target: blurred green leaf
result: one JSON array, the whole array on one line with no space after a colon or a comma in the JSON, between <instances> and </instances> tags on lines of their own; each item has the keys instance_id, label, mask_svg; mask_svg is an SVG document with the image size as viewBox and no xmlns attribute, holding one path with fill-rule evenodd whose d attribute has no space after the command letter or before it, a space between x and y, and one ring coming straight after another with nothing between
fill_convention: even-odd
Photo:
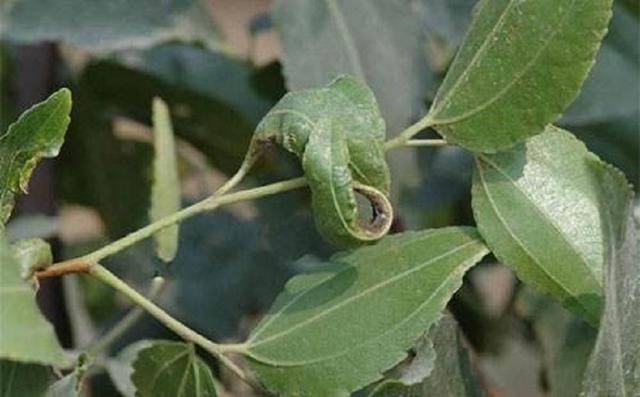
<instances>
[{"instance_id":1,"label":"blurred green leaf","mask_svg":"<svg viewBox=\"0 0 640 397\"><path fill-rule=\"evenodd\" d=\"M602 218L603 226L609 235L605 247L606 259L604 271L604 283L605 305L595 346L589 360L583 383L584 389L582 396L589 397L609 396L614 397L636 396L640 391L640 297L640 256L636 226L633 219L630 190L624 177L619 171L605 164L596 164L593 171L598 177L603 194L607 199L607 206Z\"/></svg>"},{"instance_id":2,"label":"blurred green leaf","mask_svg":"<svg viewBox=\"0 0 640 397\"><path fill-rule=\"evenodd\" d=\"M608 24L612 0L525 0L521 1L503 0L484 0L477 6L471 25L463 43L438 92L428 116L447 140L475 151L492 152L508 148L530 136L541 133L546 125L554 121L578 94L590 68Z\"/></svg>"},{"instance_id":3,"label":"blurred green leaf","mask_svg":"<svg viewBox=\"0 0 640 397\"><path fill-rule=\"evenodd\" d=\"M73 114L73 119L66 142L61 151L59 166L60 172L56 173L62 198L68 203L80 204L94 208L104 221L108 236L112 238L120 237L145 223L149 207L150 187L150 173L152 157L152 149L149 144L119 140L114 136L112 126L114 114L113 107L103 102L93 89L90 80L84 75L75 87L76 103ZM106 81L116 82L117 76L108 77L102 76ZM146 106L151 103L151 96Z\"/></svg>"},{"instance_id":4,"label":"blurred green leaf","mask_svg":"<svg viewBox=\"0 0 640 397\"><path fill-rule=\"evenodd\" d=\"M570 133L550 125L544 133L534 137L510 151L491 155L481 155L477 157L472 193L474 212L479 230L498 259L515 270L519 278L528 284L549 294L593 325L598 325L603 306L602 279L605 257L605 243L610 236L610 232L603 228L602 214L610 204L593 173L593 165L602 162Z\"/></svg>"},{"instance_id":5,"label":"blurred green leaf","mask_svg":"<svg viewBox=\"0 0 640 397\"><path fill-rule=\"evenodd\" d=\"M376 387L370 395L372 397L412 397L435 396L479 397L484 395L480 387L471 367L468 351L462 346L461 335L455 320L449 315L445 315L432 329L429 334L424 336L416 347L416 354L410 365L404 370L399 379L386 380Z\"/></svg>"},{"instance_id":6,"label":"blurred green leaf","mask_svg":"<svg viewBox=\"0 0 640 397\"><path fill-rule=\"evenodd\" d=\"M518 295L515 305L531 325L533 332L542 349L542 355L550 396L557 397L579 397L581 385L588 359L593 347L598 331L578 316L572 313L550 298L540 294L529 288L523 286Z\"/></svg>"},{"instance_id":7,"label":"blurred green leaf","mask_svg":"<svg viewBox=\"0 0 640 397\"><path fill-rule=\"evenodd\" d=\"M585 142L590 149L607 161L622 169L631 180L636 182L636 187L640 186L640 176L638 164L640 164L640 135L637 130L640 123L640 92L628 83L632 81L640 81L640 48L637 44L637 39L640 35L640 24L626 9L618 5L614 9L613 17L595 66L583 89L581 94L560 121L561 125L565 126Z\"/></svg>"},{"instance_id":8,"label":"blurred green leaf","mask_svg":"<svg viewBox=\"0 0 640 397\"><path fill-rule=\"evenodd\" d=\"M261 225L254 220L242 220L226 211L220 210L210 215L199 215L183 223L180 236L180 251L174 262L176 264L170 276L172 288L165 294L167 306L182 319L206 335L215 339L229 338L238 334L240 324L245 317L265 311L285 282L294 273L288 261L284 260L273 252L268 241L263 240L263 230Z\"/></svg>"},{"instance_id":9,"label":"blurred green leaf","mask_svg":"<svg viewBox=\"0 0 640 397\"><path fill-rule=\"evenodd\" d=\"M162 341L156 341L150 346L140 351L133 365L134 371L131 378L136 388L136 397L190 397L194 396L213 397L217 395L212 373L205 363L196 355L195 348L192 344Z\"/></svg>"},{"instance_id":10,"label":"blurred green leaf","mask_svg":"<svg viewBox=\"0 0 640 397\"><path fill-rule=\"evenodd\" d=\"M592 71L576 101L568 109L561 120L562 125L577 126L604 121L640 113L640 91L629 88L629 82L640 80L640 48L637 44L637 39L640 34L640 24L622 7L616 5L608 31Z\"/></svg>"},{"instance_id":11,"label":"blurred green leaf","mask_svg":"<svg viewBox=\"0 0 640 397\"><path fill-rule=\"evenodd\" d=\"M70 120L69 116L71 109L71 92L64 87L44 101L35 105L23 113L17 121L10 125L7 131L0 135L0 225L4 224L10 216L14 202L14 195L20 191L25 192L30 175L40 158L57 156L64 139L65 133Z\"/></svg>"},{"instance_id":12,"label":"blurred green leaf","mask_svg":"<svg viewBox=\"0 0 640 397\"><path fill-rule=\"evenodd\" d=\"M170 115L167 105L159 98L155 98L153 102L154 149L155 153L153 166L154 172L151 196L150 221L154 222L179 210L181 198L174 138ZM177 224L168 227L155 234L156 250L157 256L165 262L169 262L173 260L178 249L178 237L179 229Z\"/></svg>"},{"instance_id":13,"label":"blurred green leaf","mask_svg":"<svg viewBox=\"0 0 640 397\"><path fill-rule=\"evenodd\" d=\"M53 379L50 369L48 367L35 364L26 364L12 361L0 360L0 397L42 396Z\"/></svg>"},{"instance_id":14,"label":"blurred green leaf","mask_svg":"<svg viewBox=\"0 0 640 397\"><path fill-rule=\"evenodd\" d=\"M312 0L277 0L272 11L272 17L282 39L284 70L288 88L294 90L320 86L341 74L353 75L367 82L376 96L392 136L408 125L411 120L424 112L423 100L431 75L426 62L420 22L409 3L404 1L394 2L383 0L322 1Z\"/></svg>"},{"instance_id":15,"label":"blurred green leaf","mask_svg":"<svg viewBox=\"0 0 640 397\"><path fill-rule=\"evenodd\" d=\"M333 257L329 265L291 279L268 314L252 333L246 344L246 353L253 367L266 386L284 396L307 395L320 395L343 396L379 378L382 371L399 362L420 334L440 317L440 313L453 294L460 287L464 273L488 252L474 230L467 228L451 228L390 236L373 246L361 248ZM358 366L353 365L353 357L359 357Z\"/></svg>"},{"instance_id":16,"label":"blurred green leaf","mask_svg":"<svg viewBox=\"0 0 640 397\"><path fill-rule=\"evenodd\" d=\"M470 23L473 9L478 0L418 0L416 4L417 9L421 16L425 28L430 34L434 34L445 40L450 47L455 48L459 45Z\"/></svg>"},{"instance_id":17,"label":"blurred green leaf","mask_svg":"<svg viewBox=\"0 0 640 397\"><path fill-rule=\"evenodd\" d=\"M2 32L4 36L22 43L31 43L60 40L93 52L104 52L116 50L148 48L158 43L174 40L199 41L211 48L219 48L218 33L209 10L203 0L169 0L160 2L153 0L123 0L106 2L98 0L17 0L3 4L4 19Z\"/></svg>"},{"instance_id":18,"label":"blurred green leaf","mask_svg":"<svg viewBox=\"0 0 640 397\"><path fill-rule=\"evenodd\" d=\"M66 364L66 357L57 339L52 325L47 321L38 308L35 299L35 292L28 281L22 279L20 264L14 257L11 249L5 239L4 232L0 231L0 294L2 298L0 309L0 358L28 363L36 363L60 366Z\"/></svg>"},{"instance_id":19,"label":"blurred green leaf","mask_svg":"<svg viewBox=\"0 0 640 397\"><path fill-rule=\"evenodd\" d=\"M84 74L85 81L94 96L99 99L103 110L131 118L142 123L149 125L152 99L157 96L166 101L172 114L172 122L176 135L190 143L206 154L214 165L227 173L235 172L243 158L253 132L253 124L240 112L234 108L233 103L222 100L215 100L201 92L195 92L190 85L177 84L168 79L110 62L100 62L88 66ZM215 72L208 78L200 80L199 85L207 86L213 77L232 80L232 76ZM242 102L244 97L239 96L234 100Z\"/></svg>"}]
</instances>

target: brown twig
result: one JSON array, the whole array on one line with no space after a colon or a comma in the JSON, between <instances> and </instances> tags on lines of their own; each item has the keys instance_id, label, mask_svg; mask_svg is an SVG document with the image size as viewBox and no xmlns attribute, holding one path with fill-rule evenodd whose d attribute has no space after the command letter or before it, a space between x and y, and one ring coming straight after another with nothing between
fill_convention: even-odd
<instances>
[{"instance_id":1,"label":"brown twig","mask_svg":"<svg viewBox=\"0 0 640 397\"><path fill-rule=\"evenodd\" d=\"M94 263L92 263L80 258L74 259L57 263L52 265L46 269L36 272L35 275L38 279L62 276L62 275L74 273L88 273L91 269Z\"/></svg>"}]
</instances>

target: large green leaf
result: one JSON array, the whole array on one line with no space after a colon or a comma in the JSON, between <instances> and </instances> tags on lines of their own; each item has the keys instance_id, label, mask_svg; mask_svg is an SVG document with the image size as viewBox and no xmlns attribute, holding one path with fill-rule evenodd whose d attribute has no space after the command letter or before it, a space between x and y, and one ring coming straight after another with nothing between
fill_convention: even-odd
<instances>
[{"instance_id":1,"label":"large green leaf","mask_svg":"<svg viewBox=\"0 0 640 397\"><path fill-rule=\"evenodd\" d=\"M479 230L496 256L505 264L512 267L523 281L551 295L593 325L598 325L603 304L602 280L606 241L609 237L600 216L609 204L600 187L600 183L593 173L593 165L601 163L599 159L571 134L550 125L544 133L534 137L510 151L491 155L478 155L472 191L474 213Z\"/></svg>"},{"instance_id":2,"label":"large green leaf","mask_svg":"<svg viewBox=\"0 0 640 397\"><path fill-rule=\"evenodd\" d=\"M0 360L0 397L32 396L37 397L42 396L53 378L50 369L45 366L34 364L26 364L13 361Z\"/></svg>"},{"instance_id":3,"label":"large green leaf","mask_svg":"<svg viewBox=\"0 0 640 397\"><path fill-rule=\"evenodd\" d=\"M180 181L178 175L176 152L173 131L169 110L165 102L159 98L155 98L153 104L154 143L155 153L153 168L154 172L153 182L151 193L150 221L156 221L180 210ZM178 225L172 225L156 233L154 237L156 244L156 252L163 261L170 262L175 257L178 247Z\"/></svg>"},{"instance_id":4,"label":"large green leaf","mask_svg":"<svg viewBox=\"0 0 640 397\"><path fill-rule=\"evenodd\" d=\"M428 116L441 134L449 141L475 151L493 152L507 148L529 136L541 133L546 125L554 121L577 95L592 64L609 19L612 0L483 0L478 5L469 31L439 91Z\"/></svg>"},{"instance_id":5,"label":"large green leaf","mask_svg":"<svg viewBox=\"0 0 640 397\"><path fill-rule=\"evenodd\" d=\"M67 89L61 89L52 95L46 100L34 106L22 114L16 122L10 125L7 131L0 135L0 225L6 222L12 210L14 201L14 195L20 191L26 191L27 183L36 164L41 157L55 157L58 153L63 142L65 132L70 121L69 115L71 110L71 92Z\"/></svg>"},{"instance_id":6,"label":"large green leaf","mask_svg":"<svg viewBox=\"0 0 640 397\"><path fill-rule=\"evenodd\" d=\"M53 327L44 317L37 307L35 299L35 292L28 281L22 278L20 265L14 257L11 249L6 242L4 235L0 230L0 294L1 298L0 311L0 359L49 365L64 365L66 361L64 353L56 337Z\"/></svg>"},{"instance_id":7,"label":"large green leaf","mask_svg":"<svg viewBox=\"0 0 640 397\"><path fill-rule=\"evenodd\" d=\"M380 378L383 371L398 363L421 334L441 317L441 313L454 292L460 287L464 273L488 252L473 228L448 228L387 237L374 246L362 248L333 257L330 264L314 272L298 276L290 280L268 314L258 326L244 346L252 366L266 386L284 396L308 395L313 396L343 396Z\"/></svg>"},{"instance_id":8,"label":"large green leaf","mask_svg":"<svg viewBox=\"0 0 640 397\"><path fill-rule=\"evenodd\" d=\"M372 88L380 104L383 115L393 135L424 110L422 101L428 81L429 73L425 58L419 19L407 1L367 0L340 1L336 0L277 0L271 14L282 39L284 72L289 89L296 90L319 86L341 74L350 74L367 82Z\"/></svg>"},{"instance_id":9,"label":"large green leaf","mask_svg":"<svg viewBox=\"0 0 640 397\"><path fill-rule=\"evenodd\" d=\"M471 367L468 351L462 345L460 332L455 321L450 315L445 315L416 348L416 355L408 368L404 370L399 379L382 382L370 393L370 397L411 397L434 396L479 397L483 394Z\"/></svg>"},{"instance_id":10,"label":"large green leaf","mask_svg":"<svg viewBox=\"0 0 640 397\"><path fill-rule=\"evenodd\" d=\"M213 376L208 366L197 356L194 345L176 342L160 341L140 351L134 364L134 371L131 378L136 388L136 397L190 397L194 396L209 397L216 397L216 391Z\"/></svg>"},{"instance_id":11,"label":"large green leaf","mask_svg":"<svg viewBox=\"0 0 640 397\"><path fill-rule=\"evenodd\" d=\"M213 48L220 46L217 42L218 35L209 11L202 0L171 0L159 2L155 0L121 0L113 2L106 2L98 0L57 0L53 1L29 0L17 0L5 4L2 33L7 37L16 41L29 43L59 40L96 52L149 47L160 42L173 40L200 41Z\"/></svg>"},{"instance_id":12,"label":"large green leaf","mask_svg":"<svg viewBox=\"0 0 640 397\"><path fill-rule=\"evenodd\" d=\"M620 397L635 396L640 394L640 303L640 253L638 249L637 231L631 212L631 195L625 179L618 170L603 164L599 164L593 167L600 181L603 194L607 199L606 210L602 216L603 226L608 233L606 252L606 262L604 278L605 306L596 343L587 367L583 383L584 389L582 397L597 397L601 396Z\"/></svg>"}]
</instances>

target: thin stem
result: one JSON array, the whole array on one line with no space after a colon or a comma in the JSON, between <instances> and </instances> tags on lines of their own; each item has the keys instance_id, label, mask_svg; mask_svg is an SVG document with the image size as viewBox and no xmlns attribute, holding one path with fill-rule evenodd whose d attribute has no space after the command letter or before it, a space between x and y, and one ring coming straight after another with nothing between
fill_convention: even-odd
<instances>
[{"instance_id":1,"label":"thin stem","mask_svg":"<svg viewBox=\"0 0 640 397\"><path fill-rule=\"evenodd\" d=\"M265 185L260 187L222 195L216 194L146 226L87 255L76 260L91 263L95 263L155 234L156 232L192 216L202 212L209 211L221 206L238 202L245 201L276 194L300 188L307 185L306 179L301 177ZM56 266L51 266L47 270L51 269ZM39 273L37 277L42 277Z\"/></svg>"},{"instance_id":2,"label":"thin stem","mask_svg":"<svg viewBox=\"0 0 640 397\"><path fill-rule=\"evenodd\" d=\"M160 219L83 257L72 260L75 264L62 267L63 263L55 264L44 271L35 275L40 278L58 276L68 273L81 272L86 272L92 265L138 242L150 237L158 231L163 229L199 213L212 210L220 206L237 202L251 200L300 188L307 185L306 178L300 177L234 193L225 194L238 184L246 175L250 168L251 162L244 164L237 173L222 186L214 195L170 215ZM384 146L385 150L389 150L404 146L438 146L447 144L442 140L408 140L414 135L431 125L431 119L427 116L422 119L402 132L394 138L386 142Z\"/></svg>"},{"instance_id":3,"label":"thin stem","mask_svg":"<svg viewBox=\"0 0 640 397\"><path fill-rule=\"evenodd\" d=\"M425 147L440 146L444 146L448 144L445 140L441 139L412 139L412 140L405 141L404 146L411 147Z\"/></svg>"},{"instance_id":4,"label":"thin stem","mask_svg":"<svg viewBox=\"0 0 640 397\"><path fill-rule=\"evenodd\" d=\"M97 356L107 349L142 317L145 311L141 306L136 305L123 317L106 333L90 346L86 351L92 356ZM146 299L152 301L157 297L164 288L166 284L164 278L158 276L153 279L147 295Z\"/></svg>"},{"instance_id":5,"label":"thin stem","mask_svg":"<svg viewBox=\"0 0 640 397\"><path fill-rule=\"evenodd\" d=\"M420 120L403 131L395 137L387 141L384 146L385 150L388 150L404 146L407 141L415 135L425 129L429 127L433 126L433 122L431 118L427 115Z\"/></svg>"},{"instance_id":6,"label":"thin stem","mask_svg":"<svg viewBox=\"0 0 640 397\"><path fill-rule=\"evenodd\" d=\"M95 264L91 269L90 274L113 288L126 296L136 304L142 308L168 328L184 339L198 345L218 359L239 377L254 387L260 388L260 386L255 384L244 372L244 371L222 353L226 350L223 345L215 343L193 330L174 318L161 308L156 305L116 276L101 265Z\"/></svg>"}]
</instances>

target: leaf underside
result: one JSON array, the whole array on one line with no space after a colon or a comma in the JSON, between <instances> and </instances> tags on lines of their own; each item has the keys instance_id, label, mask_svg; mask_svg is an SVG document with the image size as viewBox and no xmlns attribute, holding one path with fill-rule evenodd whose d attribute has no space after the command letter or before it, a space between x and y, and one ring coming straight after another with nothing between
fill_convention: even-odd
<instances>
[{"instance_id":1,"label":"leaf underside","mask_svg":"<svg viewBox=\"0 0 640 397\"><path fill-rule=\"evenodd\" d=\"M507 152L477 156L472 193L472 203L479 230L496 256L505 264L512 267L524 282L551 295L577 314L583 317L594 326L598 324L603 305L602 286L603 265L605 260L605 244L608 237L602 222L602 215L608 204L592 171L594 165L603 163L571 134L550 125L545 132Z\"/></svg>"},{"instance_id":2,"label":"leaf underside","mask_svg":"<svg viewBox=\"0 0 640 397\"><path fill-rule=\"evenodd\" d=\"M196 355L194 345L176 342L160 341L140 351L133 365L134 371L131 378L136 388L136 397L216 397L216 391L213 376L208 366Z\"/></svg>"}]
</instances>

